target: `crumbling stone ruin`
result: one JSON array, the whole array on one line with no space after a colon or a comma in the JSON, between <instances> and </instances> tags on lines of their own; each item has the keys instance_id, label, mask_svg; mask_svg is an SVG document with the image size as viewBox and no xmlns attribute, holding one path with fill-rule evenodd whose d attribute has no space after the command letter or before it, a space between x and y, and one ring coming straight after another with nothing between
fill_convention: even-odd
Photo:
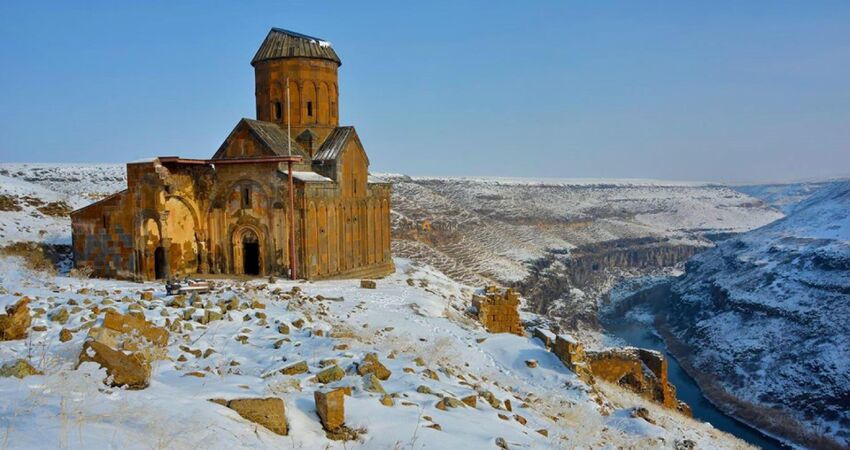
<instances>
[{"instance_id":1,"label":"crumbling stone ruin","mask_svg":"<svg viewBox=\"0 0 850 450\"><path fill-rule=\"evenodd\" d=\"M491 333L510 333L522 336L524 331L519 315L519 294L512 288L502 289L496 286L486 286L482 293L473 295L473 307L481 324Z\"/></svg>"},{"instance_id":2,"label":"crumbling stone ruin","mask_svg":"<svg viewBox=\"0 0 850 450\"><path fill-rule=\"evenodd\" d=\"M596 352L588 352L587 356L592 374L597 378L619 385L635 392L668 408L677 410L689 416L691 415L690 407L676 398L676 388L668 380L668 362L661 353L653 350L632 347L612 348Z\"/></svg>"},{"instance_id":3,"label":"crumbling stone ruin","mask_svg":"<svg viewBox=\"0 0 850 450\"><path fill-rule=\"evenodd\" d=\"M592 384L598 379L621 386L668 408L677 410L686 415L691 416L691 410L689 406L676 398L676 388L668 381L668 362L660 352L633 347L613 348L600 351L586 351L583 345L571 336L562 334L556 335L548 330L538 328L534 330L533 335L538 338L571 370L582 380Z\"/></svg>"}]
</instances>

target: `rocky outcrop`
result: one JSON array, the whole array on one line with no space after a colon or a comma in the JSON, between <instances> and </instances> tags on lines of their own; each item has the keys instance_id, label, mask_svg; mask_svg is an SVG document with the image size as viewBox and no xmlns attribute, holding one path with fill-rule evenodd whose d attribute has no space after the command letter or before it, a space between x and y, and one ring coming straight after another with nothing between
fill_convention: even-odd
<instances>
[{"instance_id":1,"label":"rocky outcrop","mask_svg":"<svg viewBox=\"0 0 850 450\"><path fill-rule=\"evenodd\" d=\"M30 300L28 297L23 297L13 305L6 306L6 314L0 314L0 341L13 340L22 339L26 337L31 321L31 316L28 304Z\"/></svg>"},{"instance_id":2,"label":"rocky outcrop","mask_svg":"<svg viewBox=\"0 0 850 450\"><path fill-rule=\"evenodd\" d=\"M109 311L106 315L101 326L91 328L80 354L79 363L94 362L105 368L108 375L106 382L113 386L125 386L131 389L142 389L148 386L151 373L151 363L166 346L168 339L168 331L163 328L157 327L142 319Z\"/></svg>"},{"instance_id":3,"label":"rocky outcrop","mask_svg":"<svg viewBox=\"0 0 850 450\"><path fill-rule=\"evenodd\" d=\"M272 397L268 398L252 398L225 400L221 399L213 399L212 401L227 407L235 411L242 417L250 421L258 424L279 435L288 436L288 424L285 414L285 406L283 400L279 398Z\"/></svg>"},{"instance_id":4,"label":"rocky outcrop","mask_svg":"<svg viewBox=\"0 0 850 450\"><path fill-rule=\"evenodd\" d=\"M490 333L511 333L523 336L524 330L519 315L519 295L513 288L501 289L495 286L486 286L482 292L473 296L472 304L476 312L477 318Z\"/></svg>"}]
</instances>

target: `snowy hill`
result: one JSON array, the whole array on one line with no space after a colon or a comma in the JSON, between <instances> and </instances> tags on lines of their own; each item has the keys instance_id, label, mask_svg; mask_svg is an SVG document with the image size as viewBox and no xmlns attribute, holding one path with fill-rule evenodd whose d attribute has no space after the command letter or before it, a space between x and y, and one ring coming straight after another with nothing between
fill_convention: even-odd
<instances>
[{"instance_id":1,"label":"snowy hill","mask_svg":"<svg viewBox=\"0 0 850 450\"><path fill-rule=\"evenodd\" d=\"M775 407L802 424L799 428L830 436L845 445L850 445L850 333L847 327L850 317L850 182L836 182L825 186L800 203L788 208L788 216L769 225L728 240L697 256L687 264L687 275L673 286L679 298L669 316L669 324L675 335L689 350L683 354L696 373L704 374L703 384L718 383L721 388L743 402L727 401L727 406L738 410L740 415L766 422L762 426L793 434L798 431L792 424L783 424L773 415L764 412Z\"/></svg>"},{"instance_id":2,"label":"snowy hill","mask_svg":"<svg viewBox=\"0 0 850 450\"><path fill-rule=\"evenodd\" d=\"M6 448L328 448L400 449L491 448L567 448L586 447L688 448L749 448L730 436L607 384L592 390L535 339L510 335L490 335L463 314L469 300L468 289L427 267L397 259L398 273L378 282L378 289L361 289L357 280L308 283L219 280L216 292L203 296L196 308L176 304L173 297L165 297L161 284L71 278L27 271L16 258L1 257L0 262L0 304L10 304L22 296L30 297L34 316L30 338L0 343L0 362L25 358L44 374L21 379L0 377L0 436ZM74 370L88 328L101 322L93 310L142 313L147 320L171 330L167 347L155 364L149 387L141 390L112 389L101 382L106 373L89 362ZM279 436L209 399L282 398L289 429L289 436ZM314 390L350 386L352 395L345 397L345 424L357 434L350 442L327 439L314 407ZM368 353L376 353L392 374L377 388L355 369ZM317 379L319 371L335 366L342 368L339 379L327 385ZM478 400L440 408L445 398ZM304 368L284 375L278 372L297 363ZM652 423L631 413L642 406ZM205 322L206 310L221 314ZM222 302L235 302L232 310L223 309ZM141 290L153 290L153 297L140 296Z\"/></svg>"}]
</instances>

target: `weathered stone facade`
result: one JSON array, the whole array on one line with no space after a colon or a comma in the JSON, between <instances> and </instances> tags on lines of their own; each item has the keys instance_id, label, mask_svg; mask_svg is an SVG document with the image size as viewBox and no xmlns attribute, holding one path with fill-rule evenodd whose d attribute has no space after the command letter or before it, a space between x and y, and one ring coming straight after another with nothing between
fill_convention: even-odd
<instances>
[{"instance_id":1,"label":"weathered stone facade","mask_svg":"<svg viewBox=\"0 0 850 450\"><path fill-rule=\"evenodd\" d=\"M473 306L477 311L478 319L490 333L511 333L523 336L524 330L519 315L519 295L513 288L501 289L495 286L487 286L482 293L473 296Z\"/></svg>"},{"instance_id":2,"label":"weathered stone facade","mask_svg":"<svg viewBox=\"0 0 850 450\"><path fill-rule=\"evenodd\" d=\"M127 164L127 189L72 213L73 245L76 266L92 268L94 275L145 280L197 274L289 275L292 268L300 278L370 277L386 275L394 270L390 249L390 184L368 182L368 157L353 127L339 127L337 70L341 63L328 42L280 29L272 29L254 59L258 120L242 119L210 160L163 157Z\"/></svg>"}]
</instances>

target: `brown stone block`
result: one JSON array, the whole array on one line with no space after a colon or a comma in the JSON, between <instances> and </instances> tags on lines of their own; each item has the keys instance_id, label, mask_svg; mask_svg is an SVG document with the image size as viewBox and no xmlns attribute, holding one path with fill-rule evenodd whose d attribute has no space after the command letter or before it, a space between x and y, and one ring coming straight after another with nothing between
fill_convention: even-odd
<instances>
[{"instance_id":1,"label":"brown stone block","mask_svg":"<svg viewBox=\"0 0 850 450\"><path fill-rule=\"evenodd\" d=\"M344 415L344 393L343 389L335 389L330 391L315 391L314 396L315 404L317 413L326 431L334 431L343 426L345 420Z\"/></svg>"}]
</instances>

